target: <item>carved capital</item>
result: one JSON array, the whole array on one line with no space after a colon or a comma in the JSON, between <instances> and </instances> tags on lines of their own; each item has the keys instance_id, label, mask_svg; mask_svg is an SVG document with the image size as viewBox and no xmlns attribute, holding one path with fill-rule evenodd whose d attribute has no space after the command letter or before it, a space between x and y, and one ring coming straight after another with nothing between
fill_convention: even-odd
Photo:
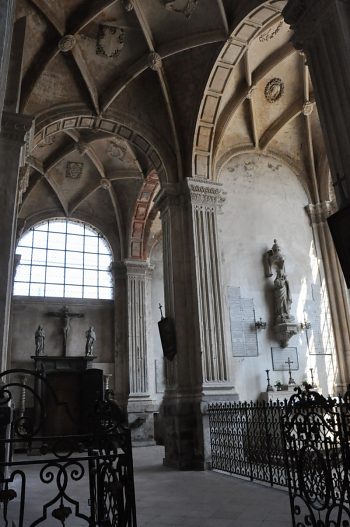
<instances>
[{"instance_id":1,"label":"carved capital","mask_svg":"<svg viewBox=\"0 0 350 527\"><path fill-rule=\"evenodd\" d=\"M179 184L173 184L169 183L164 185L163 185L161 189L155 198L154 203L157 209L160 211L161 215L168 209L174 206L177 207L182 206L184 202L184 197L183 190Z\"/></svg>"},{"instance_id":2,"label":"carved capital","mask_svg":"<svg viewBox=\"0 0 350 527\"><path fill-rule=\"evenodd\" d=\"M30 116L8 112L4 111L2 116L1 131L1 135L4 139L9 140L13 142L18 143L19 146L23 146L27 139L33 123L33 118Z\"/></svg>"},{"instance_id":3,"label":"carved capital","mask_svg":"<svg viewBox=\"0 0 350 527\"><path fill-rule=\"evenodd\" d=\"M208 207L212 208L221 207L225 200L223 189L221 184L197 178L187 178L187 184L190 198L192 205Z\"/></svg>"},{"instance_id":4,"label":"carved capital","mask_svg":"<svg viewBox=\"0 0 350 527\"><path fill-rule=\"evenodd\" d=\"M138 278L142 279L151 277L153 272L154 268L148 261L127 259L125 262L128 277Z\"/></svg>"},{"instance_id":5,"label":"carved capital","mask_svg":"<svg viewBox=\"0 0 350 527\"><path fill-rule=\"evenodd\" d=\"M333 214L337 211L337 204L333 201L325 201L314 204L310 204L306 206L306 210L310 218L312 224L317 224L326 222L327 218Z\"/></svg>"}]
</instances>

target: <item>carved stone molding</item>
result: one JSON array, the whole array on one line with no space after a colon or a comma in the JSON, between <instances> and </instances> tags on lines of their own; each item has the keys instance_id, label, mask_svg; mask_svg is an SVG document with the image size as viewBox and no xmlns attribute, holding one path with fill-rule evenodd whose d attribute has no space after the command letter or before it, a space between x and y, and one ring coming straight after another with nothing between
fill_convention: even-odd
<instances>
[{"instance_id":1,"label":"carved stone molding","mask_svg":"<svg viewBox=\"0 0 350 527\"><path fill-rule=\"evenodd\" d=\"M127 259L125 261L126 269L128 277L132 276L142 278L151 277L154 269L154 266L147 261L137 260L133 260Z\"/></svg>"},{"instance_id":2,"label":"carved stone molding","mask_svg":"<svg viewBox=\"0 0 350 527\"><path fill-rule=\"evenodd\" d=\"M33 122L33 118L27 115L17 114L5 111L2 116L1 133L1 137L8 140L15 142L22 146L25 142L27 138L26 136L30 131L32 127Z\"/></svg>"},{"instance_id":3,"label":"carved stone molding","mask_svg":"<svg viewBox=\"0 0 350 527\"><path fill-rule=\"evenodd\" d=\"M312 224L317 224L326 222L327 218L333 214L337 211L337 206L335 201L325 201L314 204L310 204L305 207L308 214L310 218Z\"/></svg>"},{"instance_id":4,"label":"carved stone molding","mask_svg":"<svg viewBox=\"0 0 350 527\"><path fill-rule=\"evenodd\" d=\"M256 87L257 86L253 85L251 86L250 86L246 96L247 99L252 99L253 96L256 89Z\"/></svg>"},{"instance_id":5,"label":"carved stone molding","mask_svg":"<svg viewBox=\"0 0 350 527\"><path fill-rule=\"evenodd\" d=\"M133 10L133 5L131 0L121 0L123 7L127 12L129 12Z\"/></svg>"},{"instance_id":6,"label":"carved stone molding","mask_svg":"<svg viewBox=\"0 0 350 527\"><path fill-rule=\"evenodd\" d=\"M125 33L123 29L114 26L104 25L100 24L99 27L96 44L96 55L102 55L108 58L117 58L124 46L124 41Z\"/></svg>"},{"instance_id":7,"label":"carved stone molding","mask_svg":"<svg viewBox=\"0 0 350 527\"><path fill-rule=\"evenodd\" d=\"M312 114L314 107L314 103L310 101L306 101L303 106L303 114L304 116L308 116Z\"/></svg>"},{"instance_id":8,"label":"carved stone molding","mask_svg":"<svg viewBox=\"0 0 350 527\"><path fill-rule=\"evenodd\" d=\"M262 33L259 37L259 41L262 42L267 42L272 39L278 34L281 29L283 25L283 21L282 20L278 22L278 24L270 28L266 31Z\"/></svg>"},{"instance_id":9,"label":"carved stone molding","mask_svg":"<svg viewBox=\"0 0 350 527\"><path fill-rule=\"evenodd\" d=\"M282 348L288 346L289 340L300 332L300 324L293 322L284 322L286 323L281 323L274 326L273 330L277 340Z\"/></svg>"},{"instance_id":10,"label":"carved stone molding","mask_svg":"<svg viewBox=\"0 0 350 527\"><path fill-rule=\"evenodd\" d=\"M112 184L110 180L106 178L102 178L100 181L100 185L103 189L108 190L112 188Z\"/></svg>"},{"instance_id":11,"label":"carved stone molding","mask_svg":"<svg viewBox=\"0 0 350 527\"><path fill-rule=\"evenodd\" d=\"M168 10L173 12L180 13L186 16L186 18L190 18L197 5L199 2L199 0L161 0L162 5Z\"/></svg>"},{"instance_id":12,"label":"carved stone molding","mask_svg":"<svg viewBox=\"0 0 350 527\"><path fill-rule=\"evenodd\" d=\"M30 169L29 165L28 165L21 167L21 168L19 172L18 191L18 206L22 205L23 196L28 188L29 182Z\"/></svg>"},{"instance_id":13,"label":"carved stone molding","mask_svg":"<svg viewBox=\"0 0 350 527\"><path fill-rule=\"evenodd\" d=\"M64 35L60 40L58 44L58 48L61 52L65 53L72 50L76 44L76 38L72 35Z\"/></svg>"},{"instance_id":14,"label":"carved stone molding","mask_svg":"<svg viewBox=\"0 0 350 527\"><path fill-rule=\"evenodd\" d=\"M183 205L185 200L183 190L180 184L173 184L170 183L163 185L159 192L156 196L154 200L155 207L162 213L170 207L175 206L179 206Z\"/></svg>"},{"instance_id":15,"label":"carved stone molding","mask_svg":"<svg viewBox=\"0 0 350 527\"><path fill-rule=\"evenodd\" d=\"M148 59L148 64L151 69L155 71L159 71L161 69L162 65L162 60L160 56L160 55L155 52L153 52L149 54Z\"/></svg>"},{"instance_id":16,"label":"carved stone molding","mask_svg":"<svg viewBox=\"0 0 350 527\"><path fill-rule=\"evenodd\" d=\"M199 179L200 178L187 178L187 182L191 203L195 205L200 205L205 206L216 207L220 208L225 201L225 199L222 185L218 183L211 182Z\"/></svg>"},{"instance_id":17,"label":"carved stone molding","mask_svg":"<svg viewBox=\"0 0 350 527\"><path fill-rule=\"evenodd\" d=\"M68 161L66 165L66 170L65 177L67 178L74 179L78 179L82 176L84 164L82 163Z\"/></svg>"}]
</instances>

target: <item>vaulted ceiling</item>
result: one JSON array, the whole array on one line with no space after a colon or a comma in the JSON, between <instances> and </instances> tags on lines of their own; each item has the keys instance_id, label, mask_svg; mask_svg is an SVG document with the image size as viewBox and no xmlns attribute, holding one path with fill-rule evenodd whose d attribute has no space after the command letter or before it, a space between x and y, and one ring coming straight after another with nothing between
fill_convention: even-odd
<instances>
[{"instance_id":1,"label":"vaulted ceiling","mask_svg":"<svg viewBox=\"0 0 350 527\"><path fill-rule=\"evenodd\" d=\"M287 26L281 22L281 10L286 2L278 0L53 0L17 0L17 21L25 17L26 28L19 110L36 118L35 138L27 175L28 186L23 195L19 216L22 227L51 216L66 216L85 220L100 228L110 238L116 258L145 258L150 223L155 217L151 204L160 182L178 181L187 176L213 177L227 151L234 148L269 149L286 154L286 145L290 145L290 157L299 169L311 173L313 160L324 151L316 112L310 113L306 103L313 104L312 90L304 60L290 46ZM277 77L283 85L283 94L271 103L266 97L267 84ZM272 99L281 87L271 83ZM201 174L203 165L210 168Z\"/></svg>"}]
</instances>

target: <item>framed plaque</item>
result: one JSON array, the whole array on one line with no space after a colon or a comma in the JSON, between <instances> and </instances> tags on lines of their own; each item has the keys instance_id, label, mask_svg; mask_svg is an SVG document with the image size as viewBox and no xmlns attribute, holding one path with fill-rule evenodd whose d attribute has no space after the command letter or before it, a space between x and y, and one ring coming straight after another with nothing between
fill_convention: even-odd
<instances>
[{"instance_id":1,"label":"framed plaque","mask_svg":"<svg viewBox=\"0 0 350 527\"><path fill-rule=\"evenodd\" d=\"M271 349L273 370L276 371L289 371L288 360L290 360L290 369L293 371L299 370L299 366L297 348L295 347L287 347L283 348L279 347L272 347Z\"/></svg>"}]
</instances>

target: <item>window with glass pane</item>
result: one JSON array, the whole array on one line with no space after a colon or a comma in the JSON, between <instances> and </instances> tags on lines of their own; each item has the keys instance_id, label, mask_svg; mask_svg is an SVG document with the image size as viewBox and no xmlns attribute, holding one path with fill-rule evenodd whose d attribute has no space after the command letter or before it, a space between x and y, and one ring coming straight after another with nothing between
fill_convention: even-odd
<instances>
[{"instance_id":1,"label":"window with glass pane","mask_svg":"<svg viewBox=\"0 0 350 527\"><path fill-rule=\"evenodd\" d=\"M74 221L53 219L39 224L33 227L23 235L18 244L16 252L21 256L20 262L17 267L14 283L14 295L80 298L112 299L112 286L112 282L109 270L112 259L111 249L108 243L100 233L84 223Z\"/></svg>"}]
</instances>

